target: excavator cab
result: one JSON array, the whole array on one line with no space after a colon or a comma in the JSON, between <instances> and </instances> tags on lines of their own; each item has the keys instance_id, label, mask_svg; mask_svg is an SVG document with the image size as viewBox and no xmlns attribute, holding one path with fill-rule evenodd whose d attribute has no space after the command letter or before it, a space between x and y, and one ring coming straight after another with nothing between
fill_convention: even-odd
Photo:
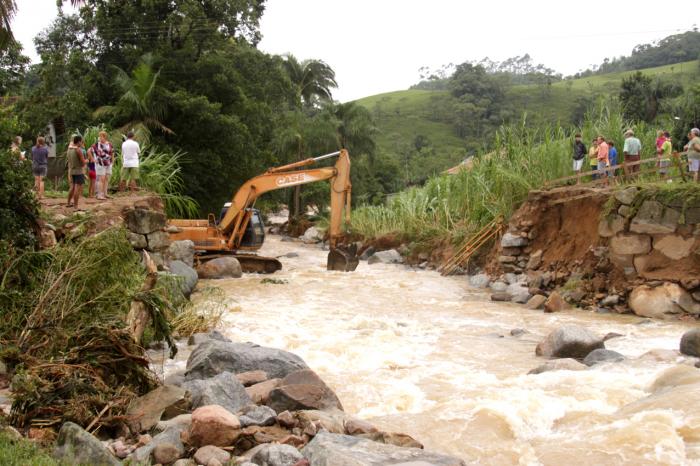
<instances>
[{"instance_id":1,"label":"excavator cab","mask_svg":"<svg viewBox=\"0 0 700 466\"><path fill-rule=\"evenodd\" d=\"M265 230L263 220L259 210L254 208L247 208L245 212L250 213L250 217L243 235L240 246L242 249L257 250L262 247L265 237ZM220 212L217 224L218 222L219 224L231 206L231 202L226 202Z\"/></svg>"}]
</instances>

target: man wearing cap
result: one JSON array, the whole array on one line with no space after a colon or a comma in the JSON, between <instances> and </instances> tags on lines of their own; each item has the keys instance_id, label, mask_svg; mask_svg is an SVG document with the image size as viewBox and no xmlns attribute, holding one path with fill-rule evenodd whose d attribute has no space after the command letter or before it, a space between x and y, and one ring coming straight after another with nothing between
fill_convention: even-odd
<instances>
[{"instance_id":1,"label":"man wearing cap","mask_svg":"<svg viewBox=\"0 0 700 466\"><path fill-rule=\"evenodd\" d=\"M697 182L699 181L700 163L700 128L692 128L688 134L689 142L686 147L689 166L689 170L693 175L693 180Z\"/></svg>"},{"instance_id":2,"label":"man wearing cap","mask_svg":"<svg viewBox=\"0 0 700 466\"><path fill-rule=\"evenodd\" d=\"M640 165L638 164L628 167L627 164L633 162L640 162L641 147L641 143L639 139L635 137L632 129L628 129L624 134L625 140L623 149L625 169L626 175L637 173L640 169Z\"/></svg>"}]
</instances>

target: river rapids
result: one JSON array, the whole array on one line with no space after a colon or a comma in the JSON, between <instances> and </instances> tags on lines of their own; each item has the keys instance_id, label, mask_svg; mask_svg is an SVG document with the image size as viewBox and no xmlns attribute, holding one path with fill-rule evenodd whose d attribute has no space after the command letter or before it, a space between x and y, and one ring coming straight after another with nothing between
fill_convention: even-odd
<instances>
[{"instance_id":1,"label":"river rapids","mask_svg":"<svg viewBox=\"0 0 700 466\"><path fill-rule=\"evenodd\" d=\"M284 270L268 276L247 274L242 278L208 283L222 288L231 304L220 331L235 341L248 341L288 350L301 356L336 392L348 413L368 420L384 430L408 433L429 449L462 457L467 464L519 465L700 464L700 409L695 386L677 390L672 397L650 398L650 387L661 372L675 365L694 362L677 354L680 337L692 324L676 322L647 321L635 316L605 315L576 310L547 314L508 303L492 303L485 292L470 288L465 277L441 277L438 273L394 265L361 263L354 273L325 271L326 252L319 247L281 241L275 236L268 237L260 255L280 256ZM606 347L627 356L623 363L600 364L585 371L556 371L527 376L527 372L545 361L535 356L535 345L550 331L563 324L578 324L602 335L615 331L623 336L606 341ZM166 371L184 368L184 354L166 366ZM517 327L528 332L516 338L509 333ZM286 284L263 283L263 278L283 280Z\"/></svg>"}]
</instances>

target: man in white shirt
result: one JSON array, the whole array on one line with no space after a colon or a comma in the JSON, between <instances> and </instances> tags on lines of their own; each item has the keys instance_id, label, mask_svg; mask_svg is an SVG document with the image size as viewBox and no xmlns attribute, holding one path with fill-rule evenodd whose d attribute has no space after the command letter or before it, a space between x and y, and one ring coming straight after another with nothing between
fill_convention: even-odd
<instances>
[{"instance_id":1,"label":"man in white shirt","mask_svg":"<svg viewBox=\"0 0 700 466\"><path fill-rule=\"evenodd\" d=\"M125 190L127 179L129 182L129 187L132 192L137 190L137 182L139 175L139 163L140 147L137 141L134 140L134 134L132 130L127 133L127 139L123 142L121 151L122 157L121 179L119 187L120 192Z\"/></svg>"}]
</instances>

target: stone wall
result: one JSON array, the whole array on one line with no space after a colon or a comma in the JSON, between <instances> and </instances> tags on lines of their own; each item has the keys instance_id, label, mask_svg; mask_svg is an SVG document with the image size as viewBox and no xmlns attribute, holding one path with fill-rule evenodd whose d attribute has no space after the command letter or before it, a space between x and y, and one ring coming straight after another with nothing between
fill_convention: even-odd
<instances>
[{"instance_id":1,"label":"stone wall","mask_svg":"<svg viewBox=\"0 0 700 466\"><path fill-rule=\"evenodd\" d=\"M535 192L513 217L498 246L497 263L490 269L491 275L500 274L503 281L517 280L527 286L530 296L541 294L546 298L556 289L571 304L604 312L633 312L641 316L658 318L693 317L700 315L700 199L681 198L676 191L676 196L641 190L637 186L613 191L574 189L546 192Z\"/></svg>"}]
</instances>

